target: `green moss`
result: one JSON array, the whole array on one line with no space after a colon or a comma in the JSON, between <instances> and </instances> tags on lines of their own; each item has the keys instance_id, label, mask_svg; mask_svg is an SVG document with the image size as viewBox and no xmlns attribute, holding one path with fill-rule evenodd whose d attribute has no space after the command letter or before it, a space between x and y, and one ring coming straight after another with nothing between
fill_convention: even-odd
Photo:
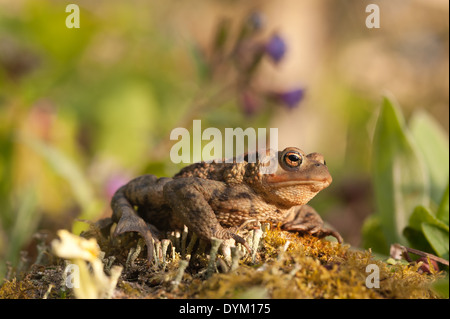
<instances>
[{"instance_id":1,"label":"green moss","mask_svg":"<svg viewBox=\"0 0 450 319\"><path fill-rule=\"evenodd\" d=\"M110 240L109 236L97 239L106 256L115 256L114 264L125 266L113 297L118 298L281 298L371 298L438 298L431 288L432 284L444 277L445 272L428 274L418 272L419 264L410 265L406 263L390 263L375 259L370 250L356 250L348 245L344 245L307 235L301 236L275 229L264 232L255 260L248 254L241 258L238 265L233 271L229 270L230 261L223 256L219 255L218 271L207 277L206 272L209 256L204 253L192 253L189 265L178 283L174 285L174 280L179 273L180 252L167 254L165 263L149 266L144 249L133 265L126 266L126 258L129 248L136 244L137 235L127 234L119 239ZM50 265L31 268L21 281L13 279L4 283L0 288L0 298L42 298L50 284L54 287L48 298L74 298L70 290L62 286L62 260L54 260L59 266ZM367 288L366 281L371 272L366 272L367 265L376 265L379 271L379 288ZM60 291L67 291L63 296Z\"/></svg>"},{"instance_id":2,"label":"green moss","mask_svg":"<svg viewBox=\"0 0 450 319\"><path fill-rule=\"evenodd\" d=\"M354 251L347 245L342 245L310 236L301 237L277 230L271 230L266 234L264 246L259 255L261 262L255 269L244 262L234 273L216 274L209 279L190 286L191 293L182 297L217 298L238 298L243 295L257 298L262 295L272 298L402 298L437 298L430 288L430 284L436 280L442 274L427 275L417 273L418 265L391 265L373 258L370 251ZM379 267L380 288L366 288L366 279L368 275L365 268L370 264L375 264ZM289 239L290 245L280 259L275 252L279 251Z\"/></svg>"}]
</instances>

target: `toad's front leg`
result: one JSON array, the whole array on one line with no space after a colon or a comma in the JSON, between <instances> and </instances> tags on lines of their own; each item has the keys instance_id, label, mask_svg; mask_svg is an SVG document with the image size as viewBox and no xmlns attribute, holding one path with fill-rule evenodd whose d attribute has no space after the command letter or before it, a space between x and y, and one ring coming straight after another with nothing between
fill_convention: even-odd
<instances>
[{"instance_id":1,"label":"toad's front leg","mask_svg":"<svg viewBox=\"0 0 450 319\"><path fill-rule=\"evenodd\" d=\"M289 213L283 223L281 227L283 230L292 231L290 232L308 233L314 236L321 238L327 236L332 236L336 238L340 244L343 242L341 235L336 231L325 227L323 221L319 215L311 206L307 205L298 206L292 207Z\"/></svg>"},{"instance_id":2,"label":"toad's front leg","mask_svg":"<svg viewBox=\"0 0 450 319\"><path fill-rule=\"evenodd\" d=\"M224 240L232 238L238 243L243 244L249 251L249 247L243 238L234 233L234 228L223 228L219 222L214 211L211 207L209 203L212 199L224 193L227 187L225 183L218 181L209 180L193 177L186 177L172 180L164 186L163 192L166 203L170 206L173 213L191 230L200 238L210 241L213 237Z\"/></svg>"}]
</instances>

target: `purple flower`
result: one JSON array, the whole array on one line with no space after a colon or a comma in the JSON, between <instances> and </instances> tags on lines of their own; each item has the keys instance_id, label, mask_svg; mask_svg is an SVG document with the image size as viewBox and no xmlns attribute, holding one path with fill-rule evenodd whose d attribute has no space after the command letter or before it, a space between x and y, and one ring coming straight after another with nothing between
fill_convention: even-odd
<instances>
[{"instance_id":1,"label":"purple flower","mask_svg":"<svg viewBox=\"0 0 450 319\"><path fill-rule=\"evenodd\" d=\"M300 88L299 89L295 89L293 90L280 93L278 93L278 98L290 109L292 109L298 106L299 102L303 99L304 95L304 89Z\"/></svg>"},{"instance_id":2,"label":"purple flower","mask_svg":"<svg viewBox=\"0 0 450 319\"><path fill-rule=\"evenodd\" d=\"M274 34L268 42L265 47L266 52L271 58L275 63L279 63L285 54L287 49L286 45L282 37L281 38L278 34Z\"/></svg>"}]
</instances>

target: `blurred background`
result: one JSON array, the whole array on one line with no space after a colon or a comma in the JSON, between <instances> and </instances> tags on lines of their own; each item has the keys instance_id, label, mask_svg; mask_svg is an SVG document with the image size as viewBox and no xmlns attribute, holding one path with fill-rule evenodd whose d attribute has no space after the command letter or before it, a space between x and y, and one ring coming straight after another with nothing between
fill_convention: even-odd
<instances>
[{"instance_id":1,"label":"blurred background","mask_svg":"<svg viewBox=\"0 0 450 319\"><path fill-rule=\"evenodd\" d=\"M416 109L423 109L439 123L448 136L449 120L448 0L363 1L359 0L205 1L120 1L0 0L0 276L7 271L7 265L15 266L25 259L32 260L40 241L50 240L57 229L67 228L79 233L87 224L73 221L77 218L94 221L110 215L109 200L118 187L137 175L151 173L160 176L171 176L182 166L170 162L169 150L176 143L168 138L171 130L177 127L191 128L193 119L202 119L202 128L216 127L222 130L226 127L278 128L280 149L289 146L297 146L308 152L324 153L334 183L311 202L329 224L338 230L347 242L356 247L361 246L361 228L364 221L374 210L371 176L371 142L382 95L388 92L397 99L407 120ZM80 28L66 28L66 6L70 3L78 4L80 9ZM380 28L366 28L366 5L376 3L380 9Z\"/></svg>"}]
</instances>

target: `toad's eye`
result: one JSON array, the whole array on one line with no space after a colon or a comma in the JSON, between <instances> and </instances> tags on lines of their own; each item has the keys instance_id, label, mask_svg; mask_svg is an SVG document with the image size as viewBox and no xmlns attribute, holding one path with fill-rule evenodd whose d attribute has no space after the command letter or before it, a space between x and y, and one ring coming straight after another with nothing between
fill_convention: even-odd
<instances>
[{"instance_id":1,"label":"toad's eye","mask_svg":"<svg viewBox=\"0 0 450 319\"><path fill-rule=\"evenodd\" d=\"M301 165L303 160L302 156L299 152L293 151L288 151L283 155L282 160L283 167L289 170L296 169Z\"/></svg>"}]
</instances>

